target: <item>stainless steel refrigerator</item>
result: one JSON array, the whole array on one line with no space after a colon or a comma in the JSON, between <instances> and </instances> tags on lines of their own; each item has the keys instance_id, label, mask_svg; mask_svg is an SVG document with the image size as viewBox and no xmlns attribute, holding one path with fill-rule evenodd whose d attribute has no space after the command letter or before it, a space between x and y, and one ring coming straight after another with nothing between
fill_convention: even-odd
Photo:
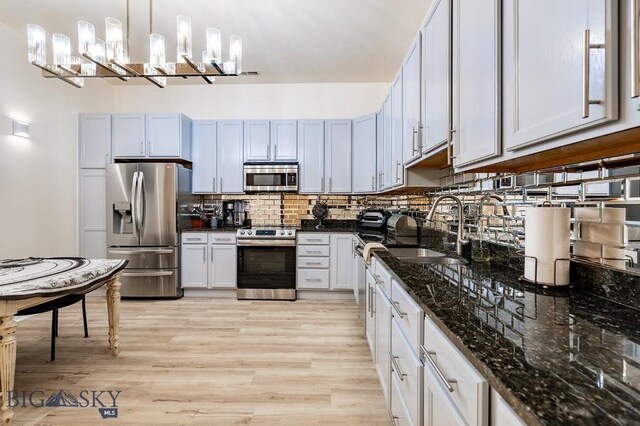
<instances>
[{"instance_id":1,"label":"stainless steel refrigerator","mask_svg":"<svg viewBox=\"0 0 640 426\"><path fill-rule=\"evenodd\" d=\"M178 298L183 296L180 279L178 204L182 197L187 197L191 189L191 171L178 164L172 163L120 163L107 165L106 175L107 197L107 256L112 259L127 259L129 262L121 277L121 296L126 297L155 298Z\"/></svg>"}]
</instances>

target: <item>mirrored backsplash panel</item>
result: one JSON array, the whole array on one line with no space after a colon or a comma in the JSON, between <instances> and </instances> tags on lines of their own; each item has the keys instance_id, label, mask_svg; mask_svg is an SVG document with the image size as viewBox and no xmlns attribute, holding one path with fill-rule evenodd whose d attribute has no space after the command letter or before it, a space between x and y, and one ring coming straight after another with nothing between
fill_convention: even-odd
<instances>
[{"instance_id":1,"label":"mirrored backsplash panel","mask_svg":"<svg viewBox=\"0 0 640 426\"><path fill-rule=\"evenodd\" d=\"M492 242L517 250L525 248L524 225L526 221L526 208L532 206L552 205L571 208L571 233L572 257L579 261L639 274L638 255L640 248L640 157L635 155L518 175L498 174L451 174L451 170L443 170L441 179L442 187L426 193L430 207L436 198L447 193L460 197L463 207L465 234L482 248L484 242ZM443 200L438 206L433 223L424 225L456 234L459 214L457 204L450 200Z\"/></svg>"}]
</instances>

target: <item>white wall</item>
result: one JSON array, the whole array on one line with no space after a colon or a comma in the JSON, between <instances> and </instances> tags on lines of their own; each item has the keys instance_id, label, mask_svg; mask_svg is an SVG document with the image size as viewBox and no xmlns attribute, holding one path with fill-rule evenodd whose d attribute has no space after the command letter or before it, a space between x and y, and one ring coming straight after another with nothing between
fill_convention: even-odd
<instances>
[{"instance_id":1,"label":"white wall","mask_svg":"<svg viewBox=\"0 0 640 426\"><path fill-rule=\"evenodd\" d=\"M115 90L114 103L116 112L182 112L194 119L266 119L289 118L301 119L324 118L352 118L378 111L390 87L390 83L342 83L302 84L219 84L207 85L204 81L195 85L172 85L169 78L168 86L162 90L150 84L145 86L117 86Z\"/></svg>"},{"instance_id":2,"label":"white wall","mask_svg":"<svg viewBox=\"0 0 640 426\"><path fill-rule=\"evenodd\" d=\"M0 258L35 256L77 256L77 210L77 112L98 112L111 111L113 107L113 91L111 86L101 81L89 81L84 89L77 89L62 82L42 78L39 70L27 62L26 37L0 22L0 56L3 60L0 69ZM29 140L12 136L12 118L30 122L31 136Z\"/></svg>"}]
</instances>

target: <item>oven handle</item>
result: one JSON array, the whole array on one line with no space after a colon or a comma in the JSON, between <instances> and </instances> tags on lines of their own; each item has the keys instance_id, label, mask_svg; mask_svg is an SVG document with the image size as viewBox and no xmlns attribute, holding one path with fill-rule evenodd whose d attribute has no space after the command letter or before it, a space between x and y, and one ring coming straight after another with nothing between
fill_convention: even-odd
<instances>
[{"instance_id":1,"label":"oven handle","mask_svg":"<svg viewBox=\"0 0 640 426\"><path fill-rule=\"evenodd\" d=\"M297 242L293 239L288 240L266 239L237 239L237 246L240 247L295 247Z\"/></svg>"}]
</instances>

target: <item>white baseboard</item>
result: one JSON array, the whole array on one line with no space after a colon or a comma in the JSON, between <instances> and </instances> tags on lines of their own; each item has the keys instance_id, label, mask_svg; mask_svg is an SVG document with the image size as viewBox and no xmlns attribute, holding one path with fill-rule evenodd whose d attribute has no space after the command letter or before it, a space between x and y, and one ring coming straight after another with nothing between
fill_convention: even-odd
<instances>
[{"instance_id":1,"label":"white baseboard","mask_svg":"<svg viewBox=\"0 0 640 426\"><path fill-rule=\"evenodd\" d=\"M297 299L303 299L310 300L308 299L323 300L356 300L352 291L338 291L316 290L297 290Z\"/></svg>"},{"instance_id":2,"label":"white baseboard","mask_svg":"<svg viewBox=\"0 0 640 426\"><path fill-rule=\"evenodd\" d=\"M184 289L184 297L194 297L199 298L203 297L228 298L237 298L237 291L234 289Z\"/></svg>"}]
</instances>

